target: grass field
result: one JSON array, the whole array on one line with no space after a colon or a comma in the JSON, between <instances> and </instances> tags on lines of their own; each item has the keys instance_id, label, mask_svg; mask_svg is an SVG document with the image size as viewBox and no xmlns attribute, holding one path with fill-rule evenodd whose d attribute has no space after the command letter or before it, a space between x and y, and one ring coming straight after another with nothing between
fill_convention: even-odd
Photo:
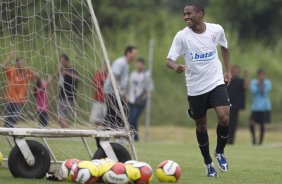
<instances>
[{"instance_id":1,"label":"grass field","mask_svg":"<svg viewBox=\"0 0 282 184\"><path fill-rule=\"evenodd\" d=\"M281 157L282 153L282 136L280 127L268 127L268 131L266 135L265 144L262 146L252 146L250 143L250 137L247 130L240 130L237 135L237 140L236 145L228 146L226 150L230 166L230 169L228 173L220 173L220 178L206 178L203 162L197 146L194 134L194 130L189 128L175 127L169 127L159 128L152 128L150 136L151 141L147 143L143 142L136 144L140 160L150 163L154 169L160 161L167 159L172 159L179 163L182 169L182 176L179 183L182 184L262 184L282 184L282 161ZM19 184L50 184L55 182L50 182L44 179L40 180L33 180L17 179L13 178L7 169L1 167L0 172L0 184L8 184L12 183ZM210 130L211 151L213 151L215 144L215 129ZM159 183L155 176L152 183Z\"/></svg>"}]
</instances>

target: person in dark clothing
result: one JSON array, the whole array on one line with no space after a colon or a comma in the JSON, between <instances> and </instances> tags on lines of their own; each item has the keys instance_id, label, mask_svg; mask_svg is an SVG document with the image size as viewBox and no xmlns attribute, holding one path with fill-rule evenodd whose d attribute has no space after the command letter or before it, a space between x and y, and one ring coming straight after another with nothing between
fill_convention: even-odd
<instances>
[{"instance_id":1,"label":"person in dark clothing","mask_svg":"<svg viewBox=\"0 0 282 184\"><path fill-rule=\"evenodd\" d=\"M238 122L239 112L240 110L244 109L245 105L245 92L248 86L248 73L245 69L244 74L242 79L240 76L240 67L237 65L235 65L231 67L232 77L232 81L228 87L228 93L230 100L232 107L231 105L230 112L230 120L229 135L228 144L234 144L235 140L235 136Z\"/></svg>"},{"instance_id":2,"label":"person in dark clothing","mask_svg":"<svg viewBox=\"0 0 282 184\"><path fill-rule=\"evenodd\" d=\"M60 63L59 74L60 74L59 79L59 84L60 88L59 97L57 105L58 113L58 117L59 123L62 128L68 128L69 126L67 122L67 118L74 105L74 101L75 99L78 81L79 78L78 73L75 69L71 67L70 59L69 58L66 54L62 54L59 59L60 59Z\"/></svg>"}]
</instances>

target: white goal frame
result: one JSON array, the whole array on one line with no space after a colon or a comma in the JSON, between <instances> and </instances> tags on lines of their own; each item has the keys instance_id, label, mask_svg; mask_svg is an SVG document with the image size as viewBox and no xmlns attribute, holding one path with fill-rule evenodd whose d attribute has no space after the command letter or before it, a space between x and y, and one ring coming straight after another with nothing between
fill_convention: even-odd
<instances>
[{"instance_id":1,"label":"white goal frame","mask_svg":"<svg viewBox=\"0 0 282 184\"><path fill-rule=\"evenodd\" d=\"M89 137L93 138L93 141L98 141L97 146L101 146L104 150L107 156L108 157L117 160L117 158L110 144L111 138L122 138L126 139L129 143L131 155L134 160L138 160L133 138L131 134L130 127L126 116L123 108L119 92L111 67L110 60L104 43L98 22L92 5L91 0L81 0L86 1L91 15L91 19L94 25L95 30L97 34L99 43L101 48L103 57L107 68L118 104L118 107L121 113L121 117L124 123L125 127L123 130L96 130L74 129L49 129L27 128L0 128L0 135L7 136L7 140L12 149L14 145L11 138L14 138L14 142L19 148L25 159L29 165L34 165L34 158L25 140L27 138L32 137L37 138L41 138L43 142L45 147L47 148L54 163L60 163L63 162L57 159L50 147L47 140L44 138L57 138L76 137L80 137L83 143L85 148L89 154L92 159L93 153L86 141L85 138ZM51 0L51 3L54 3L54 0ZM7 158L3 159L7 161Z\"/></svg>"}]
</instances>

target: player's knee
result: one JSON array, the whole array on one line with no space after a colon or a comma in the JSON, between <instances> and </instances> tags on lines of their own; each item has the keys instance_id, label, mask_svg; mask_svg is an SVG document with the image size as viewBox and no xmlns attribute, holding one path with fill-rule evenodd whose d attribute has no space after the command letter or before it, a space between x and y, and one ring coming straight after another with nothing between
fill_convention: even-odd
<instances>
[{"instance_id":1,"label":"player's knee","mask_svg":"<svg viewBox=\"0 0 282 184\"><path fill-rule=\"evenodd\" d=\"M203 132L207 131L207 123L205 121L201 120L196 120L196 128L198 132Z\"/></svg>"},{"instance_id":2,"label":"player's knee","mask_svg":"<svg viewBox=\"0 0 282 184\"><path fill-rule=\"evenodd\" d=\"M227 114L225 114L219 117L219 124L223 126L229 126L229 115Z\"/></svg>"}]
</instances>

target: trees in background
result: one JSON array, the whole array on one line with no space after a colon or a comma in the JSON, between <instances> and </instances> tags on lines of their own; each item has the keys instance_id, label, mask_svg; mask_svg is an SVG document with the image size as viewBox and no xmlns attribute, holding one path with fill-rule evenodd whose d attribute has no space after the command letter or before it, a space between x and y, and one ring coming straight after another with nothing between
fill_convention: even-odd
<instances>
[{"instance_id":1,"label":"trees in background","mask_svg":"<svg viewBox=\"0 0 282 184\"><path fill-rule=\"evenodd\" d=\"M238 31L240 37L244 39L259 38L263 40L268 42L272 42L276 40L281 33L282 23L281 19L282 17L282 13L281 9L282 5L282 0L264 0L260 1L254 0L214 0L210 1L211 5L210 11L211 11L213 16L223 24L228 24L231 29Z\"/></svg>"}]
</instances>

